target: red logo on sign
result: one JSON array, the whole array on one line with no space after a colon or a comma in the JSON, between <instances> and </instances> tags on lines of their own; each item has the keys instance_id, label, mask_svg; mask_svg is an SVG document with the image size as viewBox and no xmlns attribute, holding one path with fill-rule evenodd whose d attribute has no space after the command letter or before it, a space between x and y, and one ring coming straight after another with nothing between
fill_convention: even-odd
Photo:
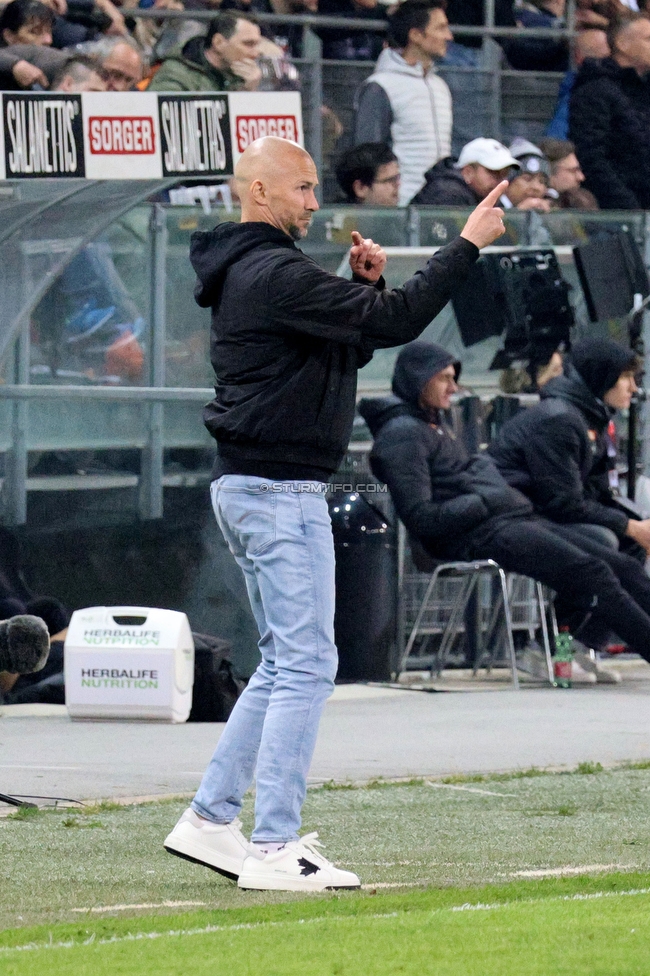
<instances>
[{"instance_id":1,"label":"red logo on sign","mask_svg":"<svg viewBox=\"0 0 650 976\"><path fill-rule=\"evenodd\" d=\"M91 154L155 154L155 134L153 117L90 117L88 121L88 130Z\"/></svg>"},{"instance_id":2,"label":"red logo on sign","mask_svg":"<svg viewBox=\"0 0 650 976\"><path fill-rule=\"evenodd\" d=\"M298 129L296 116L238 116L236 120L236 130L238 150L242 152L255 140L268 136L274 136L296 142L298 138Z\"/></svg>"}]
</instances>

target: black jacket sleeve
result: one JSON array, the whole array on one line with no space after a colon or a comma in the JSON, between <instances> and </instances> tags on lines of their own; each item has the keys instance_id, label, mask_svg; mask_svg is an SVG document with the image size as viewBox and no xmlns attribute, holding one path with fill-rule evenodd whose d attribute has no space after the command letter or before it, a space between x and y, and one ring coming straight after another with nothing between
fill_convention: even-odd
<instances>
[{"instance_id":1,"label":"black jacket sleeve","mask_svg":"<svg viewBox=\"0 0 650 976\"><path fill-rule=\"evenodd\" d=\"M409 532L425 544L468 532L490 517L488 511L481 497L475 493L462 494L444 501L435 501L433 497L431 475L429 466L430 448L422 434L415 426L408 428L401 427L392 438L381 438L376 442L371 455L372 470L378 478L387 484L398 514Z\"/></svg>"},{"instance_id":2,"label":"black jacket sleeve","mask_svg":"<svg viewBox=\"0 0 650 976\"><path fill-rule=\"evenodd\" d=\"M612 121L615 110L614 94L605 79L596 79L575 89L571 95L569 115L569 136L576 146L576 153L586 177L586 185L596 197L600 206L606 209L640 209L640 204L635 194L625 184L611 158L610 145L613 130Z\"/></svg>"},{"instance_id":3,"label":"black jacket sleeve","mask_svg":"<svg viewBox=\"0 0 650 976\"><path fill-rule=\"evenodd\" d=\"M356 107L354 137L354 146L369 142L378 142L392 146L391 128L393 117L390 101L383 87L375 82L368 82L362 86L357 96Z\"/></svg>"},{"instance_id":4,"label":"black jacket sleeve","mask_svg":"<svg viewBox=\"0 0 650 976\"><path fill-rule=\"evenodd\" d=\"M591 523L608 527L620 537L625 535L628 519L624 513L615 508L586 497L579 461L582 448L580 432L572 424L568 424L565 416L546 418L537 435L529 439L525 448L526 461L530 474L537 510L554 521L565 523Z\"/></svg>"},{"instance_id":5,"label":"black jacket sleeve","mask_svg":"<svg viewBox=\"0 0 650 976\"><path fill-rule=\"evenodd\" d=\"M375 349L404 344L416 338L445 306L450 298L452 286L463 280L478 257L479 251L471 242L459 237L434 255L423 270L419 271L399 289L382 289L348 280L326 272L298 252L286 250L281 261L274 263L267 276L266 297L273 319L287 329L359 347L366 353Z\"/></svg>"}]
</instances>

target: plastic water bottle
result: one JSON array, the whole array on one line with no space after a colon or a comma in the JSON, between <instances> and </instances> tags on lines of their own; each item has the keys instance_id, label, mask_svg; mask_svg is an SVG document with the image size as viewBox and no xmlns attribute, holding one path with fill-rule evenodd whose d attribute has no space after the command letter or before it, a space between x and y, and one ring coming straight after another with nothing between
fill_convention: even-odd
<instances>
[{"instance_id":1,"label":"plastic water bottle","mask_svg":"<svg viewBox=\"0 0 650 976\"><path fill-rule=\"evenodd\" d=\"M571 688L572 684L573 638L567 627L561 627L555 639L555 644L556 652L554 658L554 676L557 687L564 688Z\"/></svg>"}]
</instances>

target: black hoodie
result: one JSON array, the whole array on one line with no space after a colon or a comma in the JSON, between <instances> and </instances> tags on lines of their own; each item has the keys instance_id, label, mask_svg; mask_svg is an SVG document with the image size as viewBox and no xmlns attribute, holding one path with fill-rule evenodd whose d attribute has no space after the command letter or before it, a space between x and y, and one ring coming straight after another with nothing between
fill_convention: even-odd
<instances>
[{"instance_id":1,"label":"black hoodie","mask_svg":"<svg viewBox=\"0 0 650 976\"><path fill-rule=\"evenodd\" d=\"M439 161L425 173L425 183L410 203L416 205L451 206L467 206L474 207L481 201L473 189L466 183L460 171L455 166L455 161L451 156Z\"/></svg>"},{"instance_id":2,"label":"black hoodie","mask_svg":"<svg viewBox=\"0 0 650 976\"><path fill-rule=\"evenodd\" d=\"M650 207L650 89L647 77L641 78L633 68L621 68L615 60L607 58L602 60L586 59L577 76L572 92L570 104L569 136L576 146L576 153L586 177L585 185L596 197L602 209L646 209Z\"/></svg>"},{"instance_id":3,"label":"black hoodie","mask_svg":"<svg viewBox=\"0 0 650 976\"><path fill-rule=\"evenodd\" d=\"M412 342L399 353L393 379L394 397L362 400L358 408L375 438L370 460L374 474L388 486L398 514L408 530L435 556L445 558L464 558L471 547L473 534L495 518L518 518L532 514L532 507L525 497L507 485L488 455L469 455L439 415L428 415L419 406L420 393L430 378L451 364L455 364L458 377L461 365L440 346L423 342Z\"/></svg>"},{"instance_id":4,"label":"black hoodie","mask_svg":"<svg viewBox=\"0 0 650 976\"><path fill-rule=\"evenodd\" d=\"M602 339L585 339L576 344L573 353L574 364L565 365L565 374L548 382L540 391L540 403L520 412L503 426L489 449L505 479L529 497L539 513L554 521L564 523L589 523L606 526L623 539L629 517L616 508L607 480L608 459L605 433L613 412L601 400L605 392L614 386L621 373L630 368L634 360L632 352L614 341Z\"/></svg>"},{"instance_id":5,"label":"black hoodie","mask_svg":"<svg viewBox=\"0 0 650 976\"><path fill-rule=\"evenodd\" d=\"M478 248L461 237L442 249L400 289L390 290L338 277L325 271L296 247L290 237L267 223L222 223L211 232L192 235L191 260L198 277L194 295L199 305L212 308L211 359L216 375L215 399L204 409L205 424L219 444L219 461L214 473L248 474L277 479L326 478L338 467L348 445L354 414L358 368L369 361L375 349L399 345L416 337L449 301L451 285L464 277L478 256Z\"/></svg>"}]
</instances>

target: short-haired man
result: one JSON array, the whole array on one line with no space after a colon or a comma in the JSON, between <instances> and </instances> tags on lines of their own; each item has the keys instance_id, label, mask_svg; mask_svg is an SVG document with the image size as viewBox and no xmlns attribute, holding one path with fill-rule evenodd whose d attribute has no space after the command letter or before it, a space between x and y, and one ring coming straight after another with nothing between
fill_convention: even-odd
<instances>
[{"instance_id":1,"label":"short-haired man","mask_svg":"<svg viewBox=\"0 0 650 976\"><path fill-rule=\"evenodd\" d=\"M440 346L416 340L400 350L394 370L391 398L362 400L359 409L375 438L370 460L374 474L388 485L397 512L407 529L434 557L449 560L495 559L505 570L523 574L546 584L573 607L590 609L634 649L650 662L650 580L636 560L599 543L573 536L569 526L559 526L534 514L530 499L506 482L488 453L469 455L447 426L445 416L457 387L461 364Z\"/></svg>"},{"instance_id":2,"label":"short-haired man","mask_svg":"<svg viewBox=\"0 0 650 976\"><path fill-rule=\"evenodd\" d=\"M54 78L51 87L52 91L71 93L92 92L103 92L108 89L103 74L103 70L100 64L92 58L82 55L76 55L67 62Z\"/></svg>"},{"instance_id":3,"label":"short-haired man","mask_svg":"<svg viewBox=\"0 0 650 976\"><path fill-rule=\"evenodd\" d=\"M347 203L394 207L398 205L400 174L397 158L389 147L381 143L367 143L355 147L344 154L339 160L336 167L336 178L346 196Z\"/></svg>"},{"instance_id":4,"label":"short-haired man","mask_svg":"<svg viewBox=\"0 0 650 976\"><path fill-rule=\"evenodd\" d=\"M631 15L612 24L608 35L612 56L601 60L586 60L578 74L571 97L569 135L576 147L577 156L586 177L585 186L592 192L602 209L650 209L650 101L647 76L650 69L650 19L643 15Z\"/></svg>"},{"instance_id":5,"label":"short-haired man","mask_svg":"<svg viewBox=\"0 0 650 976\"><path fill-rule=\"evenodd\" d=\"M545 137L541 139L539 145L541 150L550 163L551 169L549 181L549 187L557 196L558 205L562 208L590 209L595 210L599 208L595 197L587 190L582 187L585 178L575 152L575 146L568 140Z\"/></svg>"},{"instance_id":6,"label":"short-haired man","mask_svg":"<svg viewBox=\"0 0 650 976\"><path fill-rule=\"evenodd\" d=\"M442 206L475 206L502 181L508 178L512 168L518 169L520 164L506 147L495 139L477 138L466 144L461 151L457 163L450 157L439 162L425 174L426 184L412 200L412 204Z\"/></svg>"},{"instance_id":7,"label":"short-haired man","mask_svg":"<svg viewBox=\"0 0 650 976\"><path fill-rule=\"evenodd\" d=\"M338 661L334 641L334 547L324 491L347 449L354 417L358 368L369 361L375 349L396 346L418 335L448 301L453 282L466 276L478 256L478 249L503 234L502 211L494 206L499 188L472 212L460 237L443 248L400 289L386 290L381 275L387 258L381 247L353 232L350 259L353 281L325 272L295 246L307 233L317 204L314 192L319 179L312 158L295 143L271 137L254 142L239 158L235 174L242 204L242 224L220 223L213 231L192 235L191 259L198 276L195 298L201 306L212 308L211 353L217 379L215 400L205 409L205 423L219 446L211 492L215 514L229 546L243 573L260 635L261 663L234 707L192 805L165 840L166 850L238 879L241 888L299 891L359 887L357 876L328 862L317 849L314 834L298 837L308 773L322 709L333 688ZM243 835L237 814L256 773L255 826L250 845Z\"/></svg>"},{"instance_id":8,"label":"short-haired man","mask_svg":"<svg viewBox=\"0 0 650 976\"><path fill-rule=\"evenodd\" d=\"M176 53L168 57L154 76L148 90L155 91L186 91L191 92L241 90L253 91L258 89L262 76L258 61L261 45L261 34L259 26L253 18L237 11L223 11L212 21L205 37L193 37Z\"/></svg>"},{"instance_id":9,"label":"short-haired man","mask_svg":"<svg viewBox=\"0 0 650 976\"><path fill-rule=\"evenodd\" d=\"M389 46L379 57L374 72L366 81L357 95L354 140L355 144L378 142L388 144L397 156L401 175L399 205L406 205L423 186L426 172L439 160L448 157L451 151L452 103L448 85L435 73L434 60L444 57L448 43L452 38L446 14L446 0L404 0L389 18Z\"/></svg>"}]
</instances>

